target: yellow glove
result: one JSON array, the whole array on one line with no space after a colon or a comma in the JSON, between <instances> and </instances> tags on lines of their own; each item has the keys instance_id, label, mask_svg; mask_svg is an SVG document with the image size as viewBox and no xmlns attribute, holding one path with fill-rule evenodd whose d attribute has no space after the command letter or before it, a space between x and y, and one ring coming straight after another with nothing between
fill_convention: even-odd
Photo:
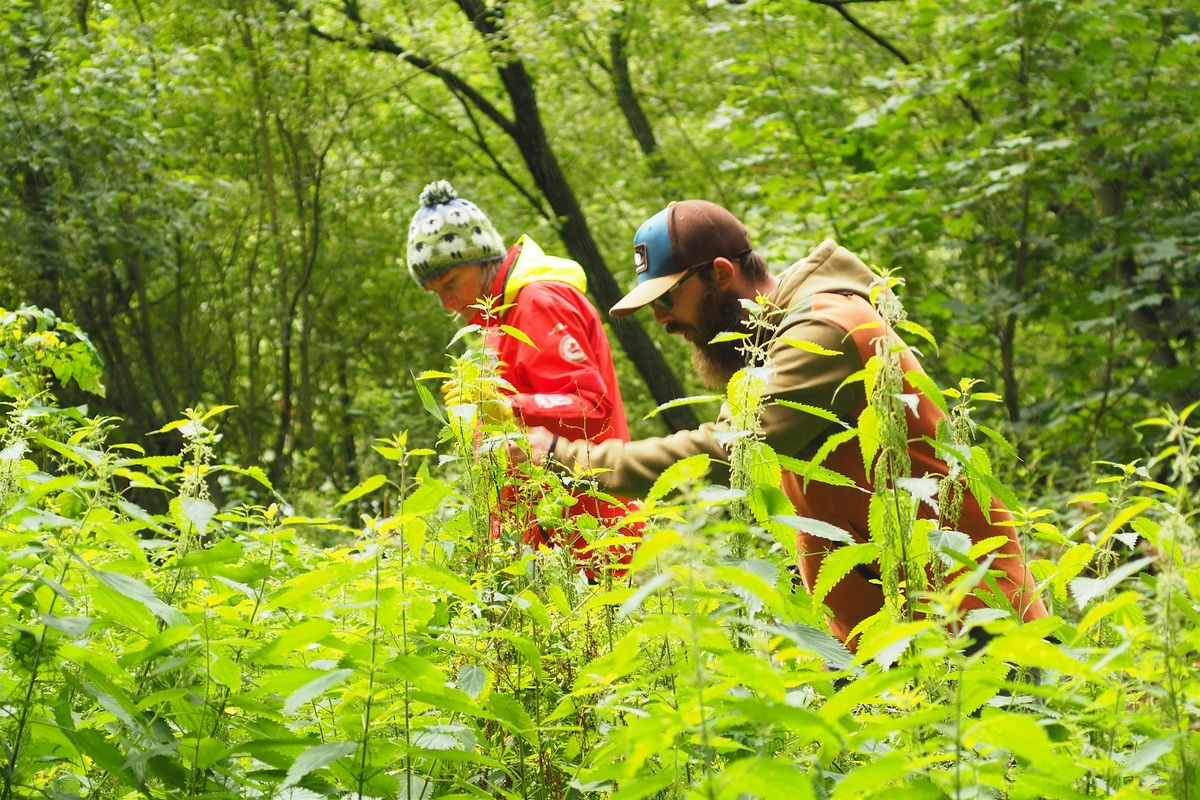
<instances>
[{"instance_id":1,"label":"yellow glove","mask_svg":"<svg viewBox=\"0 0 1200 800\"><path fill-rule=\"evenodd\" d=\"M454 378L443 383L441 389L446 407L467 404L475 404L480 421L488 425L501 425L511 422L514 418L510 401L498 389L495 383L488 381L475 381L466 392L462 385Z\"/></svg>"}]
</instances>

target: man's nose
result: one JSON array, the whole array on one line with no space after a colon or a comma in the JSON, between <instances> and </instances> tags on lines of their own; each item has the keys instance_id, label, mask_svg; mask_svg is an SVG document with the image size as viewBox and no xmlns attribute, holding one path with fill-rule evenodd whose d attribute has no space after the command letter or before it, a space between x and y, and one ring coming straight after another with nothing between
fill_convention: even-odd
<instances>
[{"instance_id":1,"label":"man's nose","mask_svg":"<svg viewBox=\"0 0 1200 800\"><path fill-rule=\"evenodd\" d=\"M671 316L670 311L662 308L657 304L652 306L652 309L656 322L661 325L665 325L670 320Z\"/></svg>"}]
</instances>

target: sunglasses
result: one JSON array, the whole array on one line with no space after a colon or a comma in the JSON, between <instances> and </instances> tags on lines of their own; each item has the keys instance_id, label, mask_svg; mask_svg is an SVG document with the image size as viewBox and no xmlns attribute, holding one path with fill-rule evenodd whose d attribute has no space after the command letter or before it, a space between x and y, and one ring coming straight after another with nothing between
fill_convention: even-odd
<instances>
[{"instance_id":1,"label":"sunglasses","mask_svg":"<svg viewBox=\"0 0 1200 800\"><path fill-rule=\"evenodd\" d=\"M676 294L685 283L702 269L708 266L708 264L703 264L691 268L685 272L684 276L673 286L668 290L658 297L651 301L651 306L662 311L670 311L673 306Z\"/></svg>"}]
</instances>

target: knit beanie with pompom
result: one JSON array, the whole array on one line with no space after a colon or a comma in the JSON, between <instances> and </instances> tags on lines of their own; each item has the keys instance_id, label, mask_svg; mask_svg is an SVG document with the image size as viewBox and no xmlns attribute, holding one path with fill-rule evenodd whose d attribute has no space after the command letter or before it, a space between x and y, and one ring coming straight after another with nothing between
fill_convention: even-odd
<instances>
[{"instance_id":1,"label":"knit beanie with pompom","mask_svg":"<svg viewBox=\"0 0 1200 800\"><path fill-rule=\"evenodd\" d=\"M443 179L427 184L420 195L420 206L412 218L408 231L407 252L408 268L414 279L421 285L450 269L464 264L484 262L503 257L505 250L502 239L484 213L470 201L460 198L450 183Z\"/></svg>"}]
</instances>

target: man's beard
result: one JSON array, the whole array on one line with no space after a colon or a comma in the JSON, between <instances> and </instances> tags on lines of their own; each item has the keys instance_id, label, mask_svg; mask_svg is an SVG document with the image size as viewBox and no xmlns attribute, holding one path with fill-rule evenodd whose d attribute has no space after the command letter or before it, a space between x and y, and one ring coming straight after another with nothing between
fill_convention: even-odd
<instances>
[{"instance_id":1,"label":"man's beard","mask_svg":"<svg viewBox=\"0 0 1200 800\"><path fill-rule=\"evenodd\" d=\"M696 326L697 335L692 344L692 358L694 367L706 388L723 389L734 373L747 366L747 357L740 351L741 341L725 341L710 345L711 340L722 332L747 332L743 324L748 314L741 304L739 295L732 291L721 292L714 284L705 284L705 292L701 306L707 313Z\"/></svg>"}]
</instances>

